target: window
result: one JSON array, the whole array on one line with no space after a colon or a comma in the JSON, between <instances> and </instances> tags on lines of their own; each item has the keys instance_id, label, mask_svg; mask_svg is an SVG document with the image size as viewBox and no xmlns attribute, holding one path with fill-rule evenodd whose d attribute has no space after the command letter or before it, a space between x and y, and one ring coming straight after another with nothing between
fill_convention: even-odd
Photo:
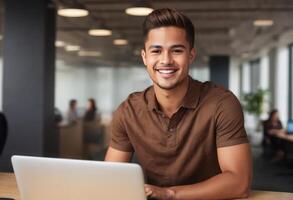
<instances>
[{"instance_id":1,"label":"window","mask_svg":"<svg viewBox=\"0 0 293 200\"><path fill-rule=\"evenodd\" d=\"M252 92L256 92L260 87L260 60L258 59L256 60L254 60L250 62L251 69L250 73L251 81L250 79L251 83L251 87L250 90Z\"/></svg>"}]
</instances>

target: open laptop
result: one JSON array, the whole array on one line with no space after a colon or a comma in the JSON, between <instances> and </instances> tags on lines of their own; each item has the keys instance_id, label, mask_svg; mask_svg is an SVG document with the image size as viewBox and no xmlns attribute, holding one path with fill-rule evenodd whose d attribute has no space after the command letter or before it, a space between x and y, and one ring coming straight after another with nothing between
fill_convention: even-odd
<instances>
[{"instance_id":1,"label":"open laptop","mask_svg":"<svg viewBox=\"0 0 293 200\"><path fill-rule=\"evenodd\" d=\"M20 195L22 200L146 200L144 189L144 182L143 173L141 167L137 164L94 161L90 161L67 159L50 158L23 156L12 156L12 162Z\"/></svg>"}]
</instances>

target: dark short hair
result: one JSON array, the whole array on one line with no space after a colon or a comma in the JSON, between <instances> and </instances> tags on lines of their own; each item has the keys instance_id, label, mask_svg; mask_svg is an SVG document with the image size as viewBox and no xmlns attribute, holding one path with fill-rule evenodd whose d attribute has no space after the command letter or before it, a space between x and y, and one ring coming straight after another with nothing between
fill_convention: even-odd
<instances>
[{"instance_id":1,"label":"dark short hair","mask_svg":"<svg viewBox=\"0 0 293 200\"><path fill-rule=\"evenodd\" d=\"M97 109L95 100L93 98L89 98L88 101L90 102L91 108L90 109L94 111L98 110Z\"/></svg>"},{"instance_id":2,"label":"dark short hair","mask_svg":"<svg viewBox=\"0 0 293 200\"><path fill-rule=\"evenodd\" d=\"M278 110L276 109L272 109L269 114L269 120L271 121L273 117L274 114L278 113Z\"/></svg>"},{"instance_id":3,"label":"dark short hair","mask_svg":"<svg viewBox=\"0 0 293 200\"><path fill-rule=\"evenodd\" d=\"M74 108L74 107L77 102L77 100L75 99L71 99L69 103L69 105L71 109Z\"/></svg>"},{"instance_id":4,"label":"dark short hair","mask_svg":"<svg viewBox=\"0 0 293 200\"><path fill-rule=\"evenodd\" d=\"M184 29L186 33L187 41L189 42L190 48L194 48L194 27L190 19L179 11L167 8L163 8L165 9L159 9L155 10L148 15L145 19L143 23L143 34L144 40L145 42L147 40L147 36L150 30L157 28L164 27L173 26Z\"/></svg>"}]
</instances>

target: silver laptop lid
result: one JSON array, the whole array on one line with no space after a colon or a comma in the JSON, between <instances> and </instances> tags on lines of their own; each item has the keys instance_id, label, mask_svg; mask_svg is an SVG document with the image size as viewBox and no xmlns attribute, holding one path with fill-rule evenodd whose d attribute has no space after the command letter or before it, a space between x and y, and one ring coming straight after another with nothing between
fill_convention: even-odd
<instances>
[{"instance_id":1,"label":"silver laptop lid","mask_svg":"<svg viewBox=\"0 0 293 200\"><path fill-rule=\"evenodd\" d=\"M145 200L143 172L140 166L136 164L124 163L114 163L98 161L90 161L67 159L48 158L24 156L12 156L12 163L21 197L21 200Z\"/></svg>"}]
</instances>

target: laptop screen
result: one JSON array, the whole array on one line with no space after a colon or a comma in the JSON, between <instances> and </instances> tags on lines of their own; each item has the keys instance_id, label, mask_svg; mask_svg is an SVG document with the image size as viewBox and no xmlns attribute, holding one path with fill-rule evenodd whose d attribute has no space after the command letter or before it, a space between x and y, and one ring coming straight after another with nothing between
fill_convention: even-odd
<instances>
[{"instance_id":1,"label":"laptop screen","mask_svg":"<svg viewBox=\"0 0 293 200\"><path fill-rule=\"evenodd\" d=\"M291 119L289 120L288 121L287 126L287 130L288 134L293 134L293 120Z\"/></svg>"}]
</instances>

